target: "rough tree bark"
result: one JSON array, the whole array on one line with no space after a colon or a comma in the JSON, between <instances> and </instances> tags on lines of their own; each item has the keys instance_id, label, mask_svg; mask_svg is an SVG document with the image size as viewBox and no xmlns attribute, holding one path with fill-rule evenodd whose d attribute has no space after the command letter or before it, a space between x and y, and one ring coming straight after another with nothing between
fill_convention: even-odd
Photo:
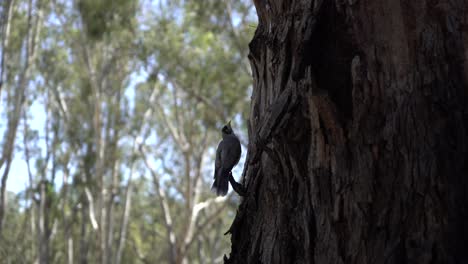
<instances>
[{"instance_id":1,"label":"rough tree bark","mask_svg":"<svg viewBox=\"0 0 468 264\"><path fill-rule=\"evenodd\" d=\"M250 58L254 82L249 129L250 142L243 177L247 192L231 228L232 251L226 263L468 263L468 187L468 103L468 2L460 0L372 1L255 0L259 24L250 46Z\"/></svg>"}]
</instances>

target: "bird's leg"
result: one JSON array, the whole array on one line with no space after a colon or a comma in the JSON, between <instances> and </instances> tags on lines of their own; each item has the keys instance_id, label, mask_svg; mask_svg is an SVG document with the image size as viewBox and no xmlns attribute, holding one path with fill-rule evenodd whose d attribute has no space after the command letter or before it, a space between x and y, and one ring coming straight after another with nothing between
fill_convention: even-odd
<instances>
[{"instance_id":1,"label":"bird's leg","mask_svg":"<svg viewBox=\"0 0 468 264\"><path fill-rule=\"evenodd\" d=\"M230 182L233 189L238 195L243 197L246 196L246 190L243 185L239 183L233 178L232 173L229 173L229 182Z\"/></svg>"}]
</instances>

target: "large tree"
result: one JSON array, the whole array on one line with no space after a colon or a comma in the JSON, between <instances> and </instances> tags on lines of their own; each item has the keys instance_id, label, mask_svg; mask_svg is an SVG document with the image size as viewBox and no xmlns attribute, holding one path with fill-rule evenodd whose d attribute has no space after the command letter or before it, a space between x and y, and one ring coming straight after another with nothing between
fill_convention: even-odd
<instances>
[{"instance_id":1,"label":"large tree","mask_svg":"<svg viewBox=\"0 0 468 264\"><path fill-rule=\"evenodd\" d=\"M232 251L225 263L468 263L468 252L464 249L468 243L468 106L467 102L468 82L468 36L468 1L368 1L254 0L260 22L250 46L250 58L254 81L249 128L250 143L243 177L247 192L231 228Z\"/></svg>"}]
</instances>

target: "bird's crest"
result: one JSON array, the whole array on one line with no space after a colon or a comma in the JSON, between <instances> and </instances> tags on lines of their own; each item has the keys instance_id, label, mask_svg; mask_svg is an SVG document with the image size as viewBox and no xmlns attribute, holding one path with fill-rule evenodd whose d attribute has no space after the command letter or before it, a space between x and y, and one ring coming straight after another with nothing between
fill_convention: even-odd
<instances>
[{"instance_id":1,"label":"bird's crest","mask_svg":"<svg viewBox=\"0 0 468 264\"><path fill-rule=\"evenodd\" d=\"M233 132L231 125L231 119L224 127L223 125L222 132L222 133L227 134L232 134Z\"/></svg>"}]
</instances>

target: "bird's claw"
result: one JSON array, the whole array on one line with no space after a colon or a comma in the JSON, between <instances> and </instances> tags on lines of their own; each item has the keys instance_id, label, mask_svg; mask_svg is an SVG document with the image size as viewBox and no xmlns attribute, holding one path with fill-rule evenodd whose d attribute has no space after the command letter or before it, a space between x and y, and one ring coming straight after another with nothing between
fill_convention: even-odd
<instances>
[{"instance_id":1,"label":"bird's claw","mask_svg":"<svg viewBox=\"0 0 468 264\"><path fill-rule=\"evenodd\" d=\"M246 196L246 190L243 185L239 183L233 178L232 173L230 173L229 176L229 182L230 182L233 189L238 195L243 197Z\"/></svg>"}]
</instances>

